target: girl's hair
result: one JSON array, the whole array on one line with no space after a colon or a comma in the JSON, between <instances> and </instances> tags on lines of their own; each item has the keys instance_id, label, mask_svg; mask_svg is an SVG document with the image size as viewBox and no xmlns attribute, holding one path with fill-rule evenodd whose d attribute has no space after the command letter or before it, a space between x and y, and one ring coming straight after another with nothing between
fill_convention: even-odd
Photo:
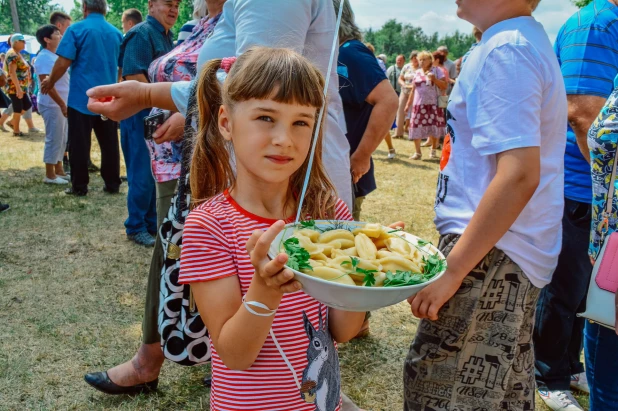
<instances>
[{"instance_id":1,"label":"girl's hair","mask_svg":"<svg viewBox=\"0 0 618 411\"><path fill-rule=\"evenodd\" d=\"M301 55L288 49L282 49L262 47L252 47L240 56L234 64L221 87L216 77L222 63L220 59L209 61L202 70L198 79L197 96L199 115L199 125L190 168L190 182L193 201L194 205L201 203L235 185L235 176L230 160L231 144L225 140L220 133L218 123L219 106L224 105L233 111L235 104L252 99L266 100L270 99L280 103L295 104L314 107L316 111L316 120L315 127L319 127L318 121L319 109L325 103L323 94L324 78L318 69ZM314 160L311 170L311 176L303 205L302 215L317 219L333 218L336 201L336 191L326 174L322 161L323 127L320 127ZM290 212L296 211L309 161L309 154L301 166L290 178L289 195L290 205L294 207Z\"/></svg>"}]
</instances>

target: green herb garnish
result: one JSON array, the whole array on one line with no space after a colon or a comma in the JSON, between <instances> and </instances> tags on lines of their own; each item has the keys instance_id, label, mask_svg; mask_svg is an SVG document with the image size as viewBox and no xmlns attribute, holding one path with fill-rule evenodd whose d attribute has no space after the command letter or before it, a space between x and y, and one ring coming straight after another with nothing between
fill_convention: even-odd
<instances>
[{"instance_id":1,"label":"green herb garnish","mask_svg":"<svg viewBox=\"0 0 618 411\"><path fill-rule=\"evenodd\" d=\"M350 261L345 261L341 263L341 266L346 266L351 265L352 270L351 274L359 274L364 275L363 282L364 286L371 287L375 285L376 280L374 274L379 271L373 269L369 270L358 267L360 260L355 257L350 257Z\"/></svg>"},{"instance_id":2,"label":"green herb garnish","mask_svg":"<svg viewBox=\"0 0 618 411\"><path fill-rule=\"evenodd\" d=\"M423 273L424 277L428 280L432 278L441 272L446 269L446 261L440 258L438 254L433 254L426 258L425 256L421 257L424 264Z\"/></svg>"},{"instance_id":3,"label":"green herb garnish","mask_svg":"<svg viewBox=\"0 0 618 411\"><path fill-rule=\"evenodd\" d=\"M414 273L410 271L403 271L397 270L394 275L390 270L386 274L386 279L384 282L384 287L400 287L421 284L428 280L420 273Z\"/></svg>"},{"instance_id":4,"label":"green herb garnish","mask_svg":"<svg viewBox=\"0 0 618 411\"><path fill-rule=\"evenodd\" d=\"M427 245L432 244L431 242L425 240L419 239L418 238L417 244L419 247L423 247Z\"/></svg>"},{"instance_id":5,"label":"green herb garnish","mask_svg":"<svg viewBox=\"0 0 618 411\"><path fill-rule=\"evenodd\" d=\"M302 228L306 229L310 229L314 230L319 231L317 227L316 228L315 220L308 220L306 221L301 221L300 223Z\"/></svg>"},{"instance_id":6,"label":"green herb garnish","mask_svg":"<svg viewBox=\"0 0 618 411\"><path fill-rule=\"evenodd\" d=\"M304 269L314 271L309 263L310 255L308 251L299 245L299 241L296 237L291 237L283 242L283 246L285 251L288 256L288 261L286 265L293 270L300 271Z\"/></svg>"}]
</instances>

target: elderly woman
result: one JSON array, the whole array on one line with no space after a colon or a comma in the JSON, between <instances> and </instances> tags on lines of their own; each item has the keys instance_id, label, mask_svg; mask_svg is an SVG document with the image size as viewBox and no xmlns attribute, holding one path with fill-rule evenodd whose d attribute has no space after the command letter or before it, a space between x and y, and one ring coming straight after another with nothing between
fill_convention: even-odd
<instances>
[{"instance_id":1,"label":"elderly woman","mask_svg":"<svg viewBox=\"0 0 618 411\"><path fill-rule=\"evenodd\" d=\"M68 137L67 107L66 103L69 91L69 74L65 72L47 95L39 93L38 98L39 111L44 120L46 136L45 140L44 157L46 172L44 183L51 184L68 184L68 177L64 171L62 162ZM35 69L42 81L49 75L58 57L55 53L62 36L59 29L53 25L44 25L37 30L36 37L42 47L34 64Z\"/></svg>"},{"instance_id":2,"label":"elderly woman","mask_svg":"<svg viewBox=\"0 0 618 411\"><path fill-rule=\"evenodd\" d=\"M160 236L157 236L150 268L146 295L145 310L142 326L143 338L141 346L134 358L107 371L87 374L84 379L95 388L107 394L146 392L154 386L151 382L157 380L164 358L161 348L161 338L158 332L158 315L161 271L163 264L163 253ZM203 43L211 35L220 19L223 6L226 0L196 0L193 5L196 10L207 9L207 14L198 23L189 37L170 52L153 61L148 71L150 83L190 81L196 77L196 69L198 56ZM157 231L168 212L180 173L181 152L182 148L179 143L183 138L185 118L180 114L175 112L154 134L154 141L150 140L146 141L150 154L152 172L156 183L157 215ZM154 108L150 114L155 114L165 110Z\"/></svg>"},{"instance_id":3,"label":"elderly woman","mask_svg":"<svg viewBox=\"0 0 618 411\"><path fill-rule=\"evenodd\" d=\"M32 103L28 94L28 90L30 79L30 67L21 54L21 51L25 49L25 37L20 33L16 33L11 36L11 48L7 51L4 64L4 69L8 74L7 84L9 97L11 100L14 113L12 121L14 136L22 136L25 134L20 132L19 127L21 115L32 107Z\"/></svg>"},{"instance_id":4,"label":"elderly woman","mask_svg":"<svg viewBox=\"0 0 618 411\"><path fill-rule=\"evenodd\" d=\"M440 90L439 96L446 96L448 89L448 85L455 83L451 80L448 69L445 67L446 55L440 51L435 51L432 55L434 61L433 65L442 71L444 79L447 83L447 90ZM431 146L434 151L438 148L441 136L442 138L445 133L445 129L441 129L439 135L432 138L428 138L426 142L422 144L422 147L427 147ZM438 106L438 111L441 117L445 119L445 109Z\"/></svg>"},{"instance_id":5,"label":"elderly woman","mask_svg":"<svg viewBox=\"0 0 618 411\"><path fill-rule=\"evenodd\" d=\"M597 119L590 128L588 135L588 144L591 154L591 162L593 189L592 218L589 255L593 263L597 258L604 241L613 233L618 231L618 185L616 181L610 186L611 176L618 160L618 123L615 118L618 114L618 77L616 77L614 89ZM617 317L615 331L593 323L587 322L585 326L584 341L585 351L586 371L590 392L590 411L618 410L618 319ZM604 225L605 213L609 199L613 197L613 207L607 221L608 225ZM618 293L616 293L616 304L618 313Z\"/></svg>"},{"instance_id":6,"label":"elderly woman","mask_svg":"<svg viewBox=\"0 0 618 411\"><path fill-rule=\"evenodd\" d=\"M410 92L413 88L413 80L416 72L419 68L419 63L417 58L419 51L412 51L409 58L409 63L403 66L398 81L401 87L401 92L399 98L399 105L396 120L397 127L394 139L395 138L399 138L403 139L403 135L411 113L405 109L407 103L410 95Z\"/></svg>"},{"instance_id":7,"label":"elderly woman","mask_svg":"<svg viewBox=\"0 0 618 411\"><path fill-rule=\"evenodd\" d=\"M437 138L442 134L445 126L445 119L438 106L438 97L442 91L446 90L448 84L444 77L443 72L438 68L433 66L433 55L426 51L423 51L417 55L420 67L415 73L413 80L413 86L409 95L407 104L405 110L412 109L409 132L409 139L414 141L416 153L409 158L413 160L419 160L422 158L421 147L421 140L427 138ZM430 158L437 158L435 149L433 146L430 152Z\"/></svg>"}]
</instances>

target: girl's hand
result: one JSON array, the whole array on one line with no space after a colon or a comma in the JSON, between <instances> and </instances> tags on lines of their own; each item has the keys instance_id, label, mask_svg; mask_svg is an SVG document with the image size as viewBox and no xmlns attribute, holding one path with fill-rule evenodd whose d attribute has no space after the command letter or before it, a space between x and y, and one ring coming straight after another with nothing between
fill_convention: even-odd
<instances>
[{"instance_id":1,"label":"girl's hand","mask_svg":"<svg viewBox=\"0 0 618 411\"><path fill-rule=\"evenodd\" d=\"M418 293L408 299L413 315L420 319L428 318L433 321L438 320L438 312L447 301L453 297L460 287L462 281L455 281L448 271L439 279L426 287Z\"/></svg>"},{"instance_id":2,"label":"girl's hand","mask_svg":"<svg viewBox=\"0 0 618 411\"><path fill-rule=\"evenodd\" d=\"M16 90L16 94L17 98L22 99L24 95L24 93L22 89L20 88L22 87L18 87Z\"/></svg>"},{"instance_id":3,"label":"girl's hand","mask_svg":"<svg viewBox=\"0 0 618 411\"><path fill-rule=\"evenodd\" d=\"M272 242L283 229L286 224L282 221L278 221L265 232L260 230L254 231L247 242L246 247L251 259L251 262L255 269L255 273L263 283L266 286L282 294L295 292L301 289L302 285L298 281L294 280L294 273L289 269L284 267L289 257L284 253L280 253L275 259L271 261L268 256L268 251Z\"/></svg>"}]
</instances>

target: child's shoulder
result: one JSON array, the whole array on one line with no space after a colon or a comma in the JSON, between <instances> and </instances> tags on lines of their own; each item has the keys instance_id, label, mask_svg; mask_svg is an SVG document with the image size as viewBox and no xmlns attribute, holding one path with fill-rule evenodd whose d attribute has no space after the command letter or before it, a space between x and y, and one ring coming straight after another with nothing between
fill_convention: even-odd
<instances>
[{"instance_id":1,"label":"child's shoulder","mask_svg":"<svg viewBox=\"0 0 618 411\"><path fill-rule=\"evenodd\" d=\"M205 227L221 227L222 222L226 221L230 211L225 197L222 193L201 203L191 210L187 218L187 224L189 225L196 224Z\"/></svg>"}]
</instances>

